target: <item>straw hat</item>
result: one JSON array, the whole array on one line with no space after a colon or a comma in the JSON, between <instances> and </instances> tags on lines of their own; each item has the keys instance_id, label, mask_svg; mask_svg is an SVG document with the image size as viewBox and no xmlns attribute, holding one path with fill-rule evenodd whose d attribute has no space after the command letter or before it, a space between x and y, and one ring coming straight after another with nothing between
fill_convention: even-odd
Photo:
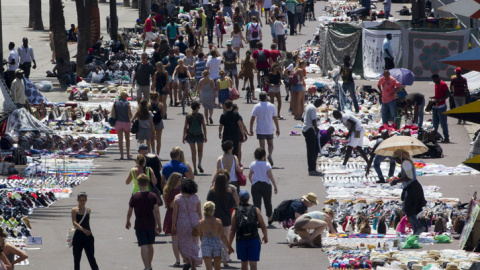
<instances>
[{"instance_id":1,"label":"straw hat","mask_svg":"<svg viewBox=\"0 0 480 270\"><path fill-rule=\"evenodd\" d=\"M448 264L445 270L459 270L458 266L456 264L452 263L451 263L449 264Z\"/></svg>"},{"instance_id":2,"label":"straw hat","mask_svg":"<svg viewBox=\"0 0 480 270\"><path fill-rule=\"evenodd\" d=\"M316 194L311 192L306 195L302 196L302 198L306 200L315 205L318 205L319 203L317 199L317 195Z\"/></svg>"}]
</instances>

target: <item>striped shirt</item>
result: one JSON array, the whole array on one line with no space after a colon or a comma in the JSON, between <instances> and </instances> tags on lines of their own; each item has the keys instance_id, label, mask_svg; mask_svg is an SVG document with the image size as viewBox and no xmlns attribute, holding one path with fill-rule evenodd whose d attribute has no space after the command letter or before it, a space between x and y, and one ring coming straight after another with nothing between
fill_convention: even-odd
<instances>
[{"instance_id":1,"label":"striped shirt","mask_svg":"<svg viewBox=\"0 0 480 270\"><path fill-rule=\"evenodd\" d=\"M205 60L200 60L202 61L197 61L196 64L196 78L202 78L203 76L202 74L205 69L205 62L206 64Z\"/></svg>"},{"instance_id":2,"label":"striped shirt","mask_svg":"<svg viewBox=\"0 0 480 270\"><path fill-rule=\"evenodd\" d=\"M467 89L468 89L467 82L466 78L465 78L461 76L457 76L451 80L450 88L452 89L453 87L453 95L457 97L465 97Z\"/></svg>"}]
</instances>

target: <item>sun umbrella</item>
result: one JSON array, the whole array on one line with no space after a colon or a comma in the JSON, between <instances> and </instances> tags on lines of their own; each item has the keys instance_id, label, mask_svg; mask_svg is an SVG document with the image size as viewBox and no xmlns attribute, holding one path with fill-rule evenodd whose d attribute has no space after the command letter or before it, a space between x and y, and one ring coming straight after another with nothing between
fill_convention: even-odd
<instances>
[{"instance_id":1,"label":"sun umbrella","mask_svg":"<svg viewBox=\"0 0 480 270\"><path fill-rule=\"evenodd\" d=\"M442 62L450 65L459 66L465 69L480 71L480 47L470 50L439 60Z\"/></svg>"},{"instance_id":2,"label":"sun umbrella","mask_svg":"<svg viewBox=\"0 0 480 270\"><path fill-rule=\"evenodd\" d=\"M424 153L428 151L428 148L422 142L415 138L408 136L394 136L387 139L380 144L377 148L374 153L378 155L385 156L393 156L394 152L399 149L403 150L407 152L412 156Z\"/></svg>"},{"instance_id":3,"label":"sun umbrella","mask_svg":"<svg viewBox=\"0 0 480 270\"><path fill-rule=\"evenodd\" d=\"M401 85L412 85L414 81L415 77L413 73L410 70L402 68L395 68L389 70L391 76L397 80ZM380 77L384 76L383 75L382 73Z\"/></svg>"},{"instance_id":4,"label":"sun umbrella","mask_svg":"<svg viewBox=\"0 0 480 270\"><path fill-rule=\"evenodd\" d=\"M480 155L477 155L463 162L463 164L472 168L478 171L480 171Z\"/></svg>"},{"instance_id":5,"label":"sun umbrella","mask_svg":"<svg viewBox=\"0 0 480 270\"><path fill-rule=\"evenodd\" d=\"M480 19L480 2L477 0L459 0L438 8L440 10L468 17L475 19Z\"/></svg>"},{"instance_id":6,"label":"sun umbrella","mask_svg":"<svg viewBox=\"0 0 480 270\"><path fill-rule=\"evenodd\" d=\"M464 120L475 123L480 124L480 100L479 100L453 109L445 112L442 114L462 120Z\"/></svg>"}]
</instances>

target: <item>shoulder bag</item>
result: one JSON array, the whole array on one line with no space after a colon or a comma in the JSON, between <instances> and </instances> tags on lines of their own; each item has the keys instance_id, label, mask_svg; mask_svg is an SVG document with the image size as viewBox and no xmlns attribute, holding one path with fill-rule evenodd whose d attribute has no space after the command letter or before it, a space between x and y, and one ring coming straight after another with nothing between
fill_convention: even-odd
<instances>
[{"instance_id":1,"label":"shoulder bag","mask_svg":"<svg viewBox=\"0 0 480 270\"><path fill-rule=\"evenodd\" d=\"M139 120L137 119L132 123L131 130L130 132L133 134L136 134L139 130Z\"/></svg>"},{"instance_id":2,"label":"shoulder bag","mask_svg":"<svg viewBox=\"0 0 480 270\"><path fill-rule=\"evenodd\" d=\"M237 180L240 186L246 186L246 181L247 183L245 175L241 172L236 171L236 174Z\"/></svg>"},{"instance_id":3,"label":"shoulder bag","mask_svg":"<svg viewBox=\"0 0 480 270\"><path fill-rule=\"evenodd\" d=\"M158 206L163 206L163 204L164 204L162 199L162 195L159 189L152 183L150 179L149 178L149 183L150 191L156 194L159 200ZM148 170L150 171L150 167L146 167L145 171ZM158 178L157 181L159 181Z\"/></svg>"},{"instance_id":4,"label":"shoulder bag","mask_svg":"<svg viewBox=\"0 0 480 270\"><path fill-rule=\"evenodd\" d=\"M116 107L115 109L116 101L113 106L113 110L111 111L110 116L108 120L109 123L111 127L114 127L116 123Z\"/></svg>"},{"instance_id":5,"label":"shoulder bag","mask_svg":"<svg viewBox=\"0 0 480 270\"><path fill-rule=\"evenodd\" d=\"M75 233L77 229L74 227L72 228L70 228L67 232L66 242L66 246L69 248L71 248L73 243L73 238ZM78 224L81 224L85 218L88 211L87 207L85 210L85 212L82 218Z\"/></svg>"}]
</instances>

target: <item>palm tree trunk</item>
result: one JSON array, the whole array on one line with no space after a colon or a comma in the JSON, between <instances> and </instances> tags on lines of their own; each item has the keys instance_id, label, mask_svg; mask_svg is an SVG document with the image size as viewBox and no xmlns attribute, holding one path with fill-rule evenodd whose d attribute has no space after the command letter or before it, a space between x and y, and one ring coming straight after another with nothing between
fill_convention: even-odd
<instances>
[{"instance_id":1,"label":"palm tree trunk","mask_svg":"<svg viewBox=\"0 0 480 270\"><path fill-rule=\"evenodd\" d=\"M130 7L130 0L123 0L123 6L126 7Z\"/></svg>"},{"instance_id":2,"label":"palm tree trunk","mask_svg":"<svg viewBox=\"0 0 480 270\"><path fill-rule=\"evenodd\" d=\"M34 18L34 9L33 11L34 7L34 0L29 0L29 13L28 28L33 28Z\"/></svg>"},{"instance_id":3,"label":"palm tree trunk","mask_svg":"<svg viewBox=\"0 0 480 270\"><path fill-rule=\"evenodd\" d=\"M151 0L139 0L139 17L142 21L143 22L147 19L150 14L151 4Z\"/></svg>"},{"instance_id":4,"label":"palm tree trunk","mask_svg":"<svg viewBox=\"0 0 480 270\"><path fill-rule=\"evenodd\" d=\"M55 56L57 61L61 57L66 61L70 61L70 57L68 48L67 43L65 31L65 21L62 0L50 0L50 24L53 29L55 52Z\"/></svg>"},{"instance_id":5,"label":"palm tree trunk","mask_svg":"<svg viewBox=\"0 0 480 270\"><path fill-rule=\"evenodd\" d=\"M106 3L106 0L99 0L99 3Z\"/></svg>"},{"instance_id":6,"label":"palm tree trunk","mask_svg":"<svg viewBox=\"0 0 480 270\"><path fill-rule=\"evenodd\" d=\"M100 13L98 4L98 0L90 0L92 1L92 5L90 10L91 14L90 37L90 41L88 45L87 43L87 50L93 44L100 40L100 34L101 36L100 29Z\"/></svg>"},{"instance_id":7,"label":"palm tree trunk","mask_svg":"<svg viewBox=\"0 0 480 270\"><path fill-rule=\"evenodd\" d=\"M78 23L78 31L77 54L77 75L82 77L85 73L85 59L86 53L90 39L91 10L92 6L92 0L76 0L76 4Z\"/></svg>"},{"instance_id":8,"label":"palm tree trunk","mask_svg":"<svg viewBox=\"0 0 480 270\"><path fill-rule=\"evenodd\" d=\"M44 30L44 27L42 17L42 11L41 7L42 5L41 0L35 0L34 2L33 0L34 6L33 11L34 13L33 18L34 16L33 30Z\"/></svg>"},{"instance_id":9,"label":"palm tree trunk","mask_svg":"<svg viewBox=\"0 0 480 270\"><path fill-rule=\"evenodd\" d=\"M2 27L2 15L1 0L0 1L0 59L4 59L3 56L3 31L1 25ZM4 68L3 64L0 68L0 77L3 78L4 76Z\"/></svg>"},{"instance_id":10,"label":"palm tree trunk","mask_svg":"<svg viewBox=\"0 0 480 270\"><path fill-rule=\"evenodd\" d=\"M132 2L131 7L134 8L138 8L139 3L137 2L140 0L132 0Z\"/></svg>"},{"instance_id":11,"label":"palm tree trunk","mask_svg":"<svg viewBox=\"0 0 480 270\"><path fill-rule=\"evenodd\" d=\"M110 34L111 40L118 40L118 26L117 13L117 9L116 0L110 0L110 25L111 29L110 30Z\"/></svg>"}]
</instances>

